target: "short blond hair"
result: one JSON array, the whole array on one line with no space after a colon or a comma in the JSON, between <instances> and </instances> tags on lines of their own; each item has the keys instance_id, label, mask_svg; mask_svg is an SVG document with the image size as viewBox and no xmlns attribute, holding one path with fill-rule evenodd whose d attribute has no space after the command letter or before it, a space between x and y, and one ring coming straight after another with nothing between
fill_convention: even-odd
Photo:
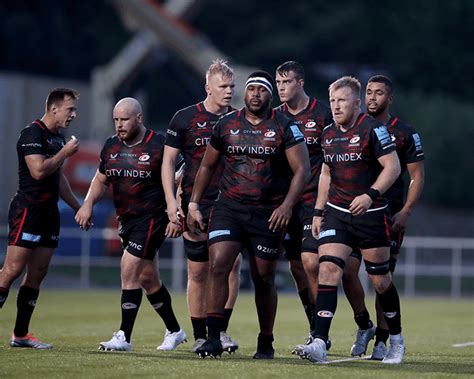
<instances>
[{"instance_id":1,"label":"short blond hair","mask_svg":"<svg viewBox=\"0 0 474 379\"><path fill-rule=\"evenodd\" d=\"M328 89L330 93L340 88L347 87L351 89L351 90L357 98L360 98L361 85L358 79L354 77L350 76L345 76L338 79L331 84Z\"/></svg>"},{"instance_id":2,"label":"short blond hair","mask_svg":"<svg viewBox=\"0 0 474 379\"><path fill-rule=\"evenodd\" d=\"M213 75L220 74L224 77L227 78L231 78L234 76L234 72L232 68L228 65L226 61L221 59L214 59L206 72L206 83L208 83L209 77Z\"/></svg>"}]
</instances>

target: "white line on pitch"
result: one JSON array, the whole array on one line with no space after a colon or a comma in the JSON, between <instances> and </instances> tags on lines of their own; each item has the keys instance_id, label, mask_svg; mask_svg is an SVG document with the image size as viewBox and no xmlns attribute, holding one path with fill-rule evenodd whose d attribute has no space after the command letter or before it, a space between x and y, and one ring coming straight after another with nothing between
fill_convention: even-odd
<instances>
[{"instance_id":1,"label":"white line on pitch","mask_svg":"<svg viewBox=\"0 0 474 379\"><path fill-rule=\"evenodd\" d=\"M467 342L465 343L461 343L453 344L452 347L463 347L474 346L474 342Z\"/></svg>"},{"instance_id":2,"label":"white line on pitch","mask_svg":"<svg viewBox=\"0 0 474 379\"><path fill-rule=\"evenodd\" d=\"M327 361L326 364L339 363L352 361L361 360L366 360L370 359L371 356L369 355L365 355L367 356L355 357L347 358L343 359Z\"/></svg>"}]
</instances>

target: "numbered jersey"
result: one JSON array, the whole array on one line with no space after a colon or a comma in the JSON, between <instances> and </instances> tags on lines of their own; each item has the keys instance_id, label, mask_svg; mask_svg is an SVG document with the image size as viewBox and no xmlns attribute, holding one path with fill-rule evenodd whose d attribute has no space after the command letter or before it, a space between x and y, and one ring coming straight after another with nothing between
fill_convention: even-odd
<instances>
[{"instance_id":1,"label":"numbered jersey","mask_svg":"<svg viewBox=\"0 0 474 379\"><path fill-rule=\"evenodd\" d=\"M99 172L106 175L108 182L112 185L114 202L118 218L122 222L135 217L162 211L165 207L165 201L161 178L161 169L164 143L165 137L147 129L141 142L131 147L127 146L115 135L107 140L101 152Z\"/></svg>"},{"instance_id":2,"label":"numbered jersey","mask_svg":"<svg viewBox=\"0 0 474 379\"><path fill-rule=\"evenodd\" d=\"M216 125L211 138L211 145L225 156L224 170L220 185L223 197L245 204L249 204L258 207L274 208L281 204L288 191L292 175L286 157L286 150L296 144L304 142L304 137L295 123L281 113L272 110L268 118L255 125L249 123L245 117L245 110L239 110L224 116Z\"/></svg>"},{"instance_id":3,"label":"numbered jersey","mask_svg":"<svg viewBox=\"0 0 474 379\"><path fill-rule=\"evenodd\" d=\"M37 180L32 177L26 162L25 157L29 155L41 155L46 159L52 157L58 153L65 144L65 139L63 135L59 133L52 133L41 120L36 120L21 131L17 144L19 183L19 187L16 196L21 200L31 204L48 206L57 203L59 196L59 187L61 171L58 169L50 175L42 179Z\"/></svg>"},{"instance_id":4,"label":"numbered jersey","mask_svg":"<svg viewBox=\"0 0 474 379\"><path fill-rule=\"evenodd\" d=\"M360 114L352 128L343 132L334 122L323 130L322 139L322 145L324 156L324 162L329 166L331 179L328 197L328 203L343 208L347 210L354 198L366 192L376 180L382 169L378 161L380 157L395 151L395 144L391 139L386 127L376 120L366 114ZM386 206L387 202L384 197L380 197L372 203L372 209Z\"/></svg>"}]
</instances>

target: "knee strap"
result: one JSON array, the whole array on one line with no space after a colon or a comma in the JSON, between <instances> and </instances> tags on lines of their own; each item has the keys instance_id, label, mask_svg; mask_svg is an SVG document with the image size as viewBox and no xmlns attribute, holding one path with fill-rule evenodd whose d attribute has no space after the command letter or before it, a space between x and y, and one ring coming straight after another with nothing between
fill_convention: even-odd
<instances>
[{"instance_id":1,"label":"knee strap","mask_svg":"<svg viewBox=\"0 0 474 379\"><path fill-rule=\"evenodd\" d=\"M188 259L192 261L203 262L208 260L207 240L201 241L191 241L183 238L184 245L184 249Z\"/></svg>"},{"instance_id":2,"label":"knee strap","mask_svg":"<svg viewBox=\"0 0 474 379\"><path fill-rule=\"evenodd\" d=\"M397 258L393 256L391 256L389 260L389 269L391 273L395 273L394 272L396 266L397 260Z\"/></svg>"},{"instance_id":3,"label":"knee strap","mask_svg":"<svg viewBox=\"0 0 474 379\"><path fill-rule=\"evenodd\" d=\"M388 273L389 273L390 269L389 268L389 260L388 260L384 262L376 263L368 261L364 259L365 267L366 270L368 274L373 275L384 275Z\"/></svg>"},{"instance_id":4,"label":"knee strap","mask_svg":"<svg viewBox=\"0 0 474 379\"><path fill-rule=\"evenodd\" d=\"M339 257L327 255L324 255L319 258L319 263L326 262L330 262L334 264L343 270L344 270L345 265L345 261Z\"/></svg>"}]
</instances>

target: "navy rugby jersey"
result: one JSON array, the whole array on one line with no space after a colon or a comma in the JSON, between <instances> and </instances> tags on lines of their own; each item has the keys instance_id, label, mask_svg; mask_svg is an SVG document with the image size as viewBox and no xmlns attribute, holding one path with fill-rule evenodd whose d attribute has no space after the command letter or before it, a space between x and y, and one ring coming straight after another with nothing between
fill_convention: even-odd
<instances>
[{"instance_id":1,"label":"navy rugby jersey","mask_svg":"<svg viewBox=\"0 0 474 379\"><path fill-rule=\"evenodd\" d=\"M384 194L387 199L392 213L393 215L403 208L404 200L404 185L403 176L407 169L407 164L424 160L424 155L420 136L413 128L400 120L396 117L391 117L387 124L387 128L392 140L395 144L397 153L400 161L401 171L400 175L390 189Z\"/></svg>"},{"instance_id":2,"label":"navy rugby jersey","mask_svg":"<svg viewBox=\"0 0 474 379\"><path fill-rule=\"evenodd\" d=\"M328 197L328 203L347 209L354 198L366 192L376 180L382 169L377 159L382 156L395 151L395 144L391 139L386 127L376 120L366 114L359 114L355 124L350 130L344 132L333 123L325 128L322 135L322 146L324 154L324 162L329 166L331 179ZM380 197L373 202L372 208L378 208L387 205L385 197Z\"/></svg>"},{"instance_id":3,"label":"navy rugby jersey","mask_svg":"<svg viewBox=\"0 0 474 379\"><path fill-rule=\"evenodd\" d=\"M311 176L309 181L305 188L300 202L313 207L316 199L318 188L319 178L323 161L323 156L320 137L325 126L330 124L333 120L330 108L325 104L320 102L315 98L310 97L308 105L305 109L295 115L290 113L285 103L276 108L288 117L292 118L304 136L309 155L311 167Z\"/></svg>"},{"instance_id":4,"label":"navy rugby jersey","mask_svg":"<svg viewBox=\"0 0 474 379\"><path fill-rule=\"evenodd\" d=\"M224 197L241 203L260 207L273 208L281 204L288 191L292 175L285 153L286 149L304 141L304 137L295 124L288 118L281 113L272 110L269 117L256 125L249 123L245 117L245 109L231 113L223 117L216 125L210 141L211 146L221 152L225 158L224 170L220 184L221 193Z\"/></svg>"},{"instance_id":5,"label":"navy rugby jersey","mask_svg":"<svg viewBox=\"0 0 474 379\"><path fill-rule=\"evenodd\" d=\"M161 179L161 169L164 143L165 137L147 129L141 142L131 147L127 146L115 135L107 139L100 156L99 172L106 175L108 182L112 185L114 202L119 220L124 221L130 218L163 211L165 207L165 199Z\"/></svg>"},{"instance_id":6,"label":"navy rugby jersey","mask_svg":"<svg viewBox=\"0 0 474 379\"><path fill-rule=\"evenodd\" d=\"M50 175L42 179L37 180L32 177L25 160L25 156L37 154L43 156L47 159L52 157L58 153L66 143L64 136L60 133L52 133L41 120L36 120L21 131L17 144L17 152L19 165L18 169L19 177L19 187L16 196L29 203L38 205L42 204L48 206L57 203L59 196L60 168Z\"/></svg>"},{"instance_id":7,"label":"navy rugby jersey","mask_svg":"<svg viewBox=\"0 0 474 379\"><path fill-rule=\"evenodd\" d=\"M165 145L181 150L184 157L185 166L181 185L184 197L188 199L190 198L195 177L205 153L206 148L208 144L215 125L222 115L218 115L208 112L205 108L203 102L190 106L179 111L174 115L168 127ZM214 201L218 194L218 186L223 167L220 164L212 179L210 184L203 197L202 203L209 203ZM229 112L234 110L229 106Z\"/></svg>"}]
</instances>

